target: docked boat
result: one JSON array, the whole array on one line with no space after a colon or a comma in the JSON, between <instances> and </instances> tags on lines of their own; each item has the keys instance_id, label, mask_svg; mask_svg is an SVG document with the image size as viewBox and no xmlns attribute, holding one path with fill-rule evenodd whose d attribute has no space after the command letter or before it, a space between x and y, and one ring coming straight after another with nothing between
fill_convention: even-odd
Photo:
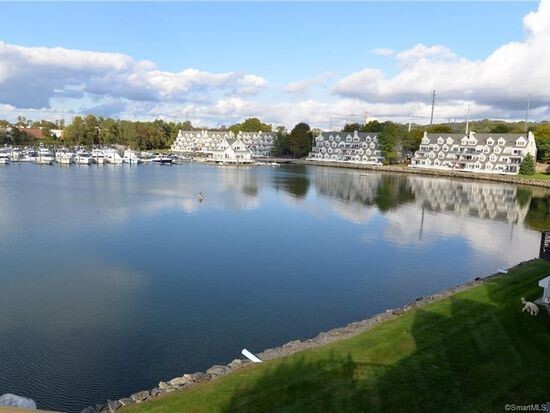
<instances>
[{"instance_id":1,"label":"docked boat","mask_svg":"<svg viewBox=\"0 0 550 413\"><path fill-rule=\"evenodd\" d=\"M173 163L173 159L169 156L161 154L157 154L153 157L152 161L153 163L165 165L169 165Z\"/></svg>"},{"instance_id":2,"label":"docked boat","mask_svg":"<svg viewBox=\"0 0 550 413\"><path fill-rule=\"evenodd\" d=\"M31 148L28 148L24 150L23 155L21 158L22 163L23 162L31 162L35 163L38 159L38 153L35 149Z\"/></svg>"},{"instance_id":3,"label":"docked boat","mask_svg":"<svg viewBox=\"0 0 550 413\"><path fill-rule=\"evenodd\" d=\"M91 153L91 155L96 164L100 165L106 163L105 160L105 155L103 150L99 149L93 149Z\"/></svg>"},{"instance_id":4,"label":"docked boat","mask_svg":"<svg viewBox=\"0 0 550 413\"><path fill-rule=\"evenodd\" d=\"M10 158L9 153L5 152L0 152L0 164L9 164L10 162Z\"/></svg>"},{"instance_id":5,"label":"docked boat","mask_svg":"<svg viewBox=\"0 0 550 413\"><path fill-rule=\"evenodd\" d=\"M76 163L75 156L75 154L71 152L64 150L60 151L57 151L55 155L55 159L57 163L67 165Z\"/></svg>"},{"instance_id":6,"label":"docked boat","mask_svg":"<svg viewBox=\"0 0 550 413\"><path fill-rule=\"evenodd\" d=\"M123 163L123 159L120 155L117 150L110 148L106 149L103 149L104 159L104 163L111 164L121 164Z\"/></svg>"},{"instance_id":7,"label":"docked boat","mask_svg":"<svg viewBox=\"0 0 550 413\"><path fill-rule=\"evenodd\" d=\"M140 163L140 160L134 151L130 150L125 150L123 156L123 163L131 164L135 164Z\"/></svg>"},{"instance_id":8,"label":"docked boat","mask_svg":"<svg viewBox=\"0 0 550 413\"><path fill-rule=\"evenodd\" d=\"M12 162L16 162L21 160L22 154L20 149L16 148L10 148L9 151L6 151L9 153L10 159Z\"/></svg>"},{"instance_id":9,"label":"docked boat","mask_svg":"<svg viewBox=\"0 0 550 413\"><path fill-rule=\"evenodd\" d=\"M45 147L41 147L38 151L38 155L36 161L35 159L35 163L42 165L52 165L55 159L51 151Z\"/></svg>"},{"instance_id":10,"label":"docked boat","mask_svg":"<svg viewBox=\"0 0 550 413\"><path fill-rule=\"evenodd\" d=\"M79 150L76 154L75 159L76 163L79 164L86 165L90 165L94 163L94 160L89 152L83 150Z\"/></svg>"}]
</instances>

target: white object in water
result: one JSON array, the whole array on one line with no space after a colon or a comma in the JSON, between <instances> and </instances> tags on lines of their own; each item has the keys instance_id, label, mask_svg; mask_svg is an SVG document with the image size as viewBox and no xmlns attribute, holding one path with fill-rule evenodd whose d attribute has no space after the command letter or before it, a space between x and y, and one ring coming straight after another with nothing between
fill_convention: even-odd
<instances>
[{"instance_id":1,"label":"white object in water","mask_svg":"<svg viewBox=\"0 0 550 413\"><path fill-rule=\"evenodd\" d=\"M250 360L255 363L260 363L263 361L246 349L243 349L241 353Z\"/></svg>"}]
</instances>

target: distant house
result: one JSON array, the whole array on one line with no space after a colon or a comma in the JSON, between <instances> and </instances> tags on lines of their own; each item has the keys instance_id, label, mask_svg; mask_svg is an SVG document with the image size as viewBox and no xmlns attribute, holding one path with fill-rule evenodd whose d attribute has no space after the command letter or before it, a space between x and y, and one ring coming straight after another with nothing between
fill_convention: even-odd
<instances>
[{"instance_id":1,"label":"distant house","mask_svg":"<svg viewBox=\"0 0 550 413\"><path fill-rule=\"evenodd\" d=\"M63 138L64 132L64 130L62 129L51 129L50 132L52 136L59 139Z\"/></svg>"},{"instance_id":2,"label":"distant house","mask_svg":"<svg viewBox=\"0 0 550 413\"><path fill-rule=\"evenodd\" d=\"M220 163L243 164L253 163L253 153L244 143L240 138L224 138L215 149L212 154L212 159L216 162Z\"/></svg>"},{"instance_id":3,"label":"distant house","mask_svg":"<svg viewBox=\"0 0 550 413\"><path fill-rule=\"evenodd\" d=\"M378 139L378 133L374 132L362 132L354 131L353 133L349 132L320 132L315 139L315 143L313 148L307 159L317 161L322 161L354 163L381 165L384 158L381 151Z\"/></svg>"},{"instance_id":4,"label":"distant house","mask_svg":"<svg viewBox=\"0 0 550 413\"><path fill-rule=\"evenodd\" d=\"M240 132L236 135L229 131L208 131L204 130L198 131L184 131L180 130L175 141L171 147L171 151L188 154L200 154L210 159L224 139L232 140L239 139L251 152L253 157L264 157L270 154L277 133L267 132Z\"/></svg>"},{"instance_id":5,"label":"distant house","mask_svg":"<svg viewBox=\"0 0 550 413\"><path fill-rule=\"evenodd\" d=\"M466 134L440 134L434 133L430 134L425 132L418 151L414 154L411 163L411 167L451 170L458 170L483 173L512 174L517 174L521 163L526 155L530 154L536 159L537 150L534 136L532 132L525 134L477 134L473 132Z\"/></svg>"},{"instance_id":6,"label":"distant house","mask_svg":"<svg viewBox=\"0 0 550 413\"><path fill-rule=\"evenodd\" d=\"M21 127L17 127L17 128L20 132L25 133L37 139L42 139L44 136L43 130L40 128Z\"/></svg>"}]
</instances>

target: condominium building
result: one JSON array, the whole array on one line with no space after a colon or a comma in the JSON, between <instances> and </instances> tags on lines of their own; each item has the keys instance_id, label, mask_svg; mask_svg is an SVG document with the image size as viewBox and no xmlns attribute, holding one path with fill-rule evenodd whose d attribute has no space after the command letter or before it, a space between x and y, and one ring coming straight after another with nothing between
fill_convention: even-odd
<instances>
[{"instance_id":1,"label":"condominium building","mask_svg":"<svg viewBox=\"0 0 550 413\"><path fill-rule=\"evenodd\" d=\"M228 164L249 164L254 162L252 152L244 142L239 138L224 138L212 152L212 160L219 163Z\"/></svg>"},{"instance_id":2,"label":"condominium building","mask_svg":"<svg viewBox=\"0 0 550 413\"><path fill-rule=\"evenodd\" d=\"M321 132L315 139L315 143L313 148L307 159L319 161L342 162L380 165L384 159L378 141L378 133L360 132L355 131L353 132Z\"/></svg>"},{"instance_id":3,"label":"condominium building","mask_svg":"<svg viewBox=\"0 0 550 413\"><path fill-rule=\"evenodd\" d=\"M468 134L442 134L425 132L419 149L415 154L411 162L411 167L440 169L503 174L518 174L521 162L528 153L536 158L536 145L534 136L532 132L524 134L484 134L472 132Z\"/></svg>"},{"instance_id":4,"label":"condominium building","mask_svg":"<svg viewBox=\"0 0 550 413\"><path fill-rule=\"evenodd\" d=\"M251 151L253 158L265 157L270 154L276 135L274 132L240 132L236 135L230 131L208 131L204 130L198 131L184 131L180 130L171 148L172 152L177 152L189 154L201 154L207 157L212 157L214 152L224 140L233 141L237 139L245 145Z\"/></svg>"}]
</instances>

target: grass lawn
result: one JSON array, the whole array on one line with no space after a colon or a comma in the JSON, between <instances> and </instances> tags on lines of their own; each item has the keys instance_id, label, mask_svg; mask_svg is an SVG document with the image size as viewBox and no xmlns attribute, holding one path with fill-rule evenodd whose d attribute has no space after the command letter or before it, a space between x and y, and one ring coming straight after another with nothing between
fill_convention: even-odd
<instances>
[{"instance_id":1,"label":"grass lawn","mask_svg":"<svg viewBox=\"0 0 550 413\"><path fill-rule=\"evenodd\" d=\"M533 179L546 180L550 180L550 173L537 173L533 175L516 175L517 177L525 179Z\"/></svg>"},{"instance_id":2,"label":"grass lawn","mask_svg":"<svg viewBox=\"0 0 550 413\"><path fill-rule=\"evenodd\" d=\"M124 412L406 412L503 412L505 404L545 403L550 400L550 318L544 310L536 317L521 312L520 297L535 299L542 294L537 281L550 273L550 262L537 261L516 268L504 275L444 300L406 313L355 337L279 359L243 368L214 382L201 384L182 392L168 394L153 401L125 408Z\"/></svg>"}]
</instances>

